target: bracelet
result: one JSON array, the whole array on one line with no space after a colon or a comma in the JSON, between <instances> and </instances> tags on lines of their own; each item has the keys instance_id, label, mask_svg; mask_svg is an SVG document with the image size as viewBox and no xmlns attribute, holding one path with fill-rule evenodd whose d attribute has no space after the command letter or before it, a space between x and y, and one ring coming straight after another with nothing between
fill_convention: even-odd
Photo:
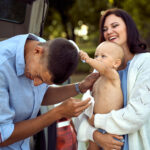
<instances>
[{"instance_id":1,"label":"bracelet","mask_svg":"<svg viewBox=\"0 0 150 150\"><path fill-rule=\"evenodd\" d=\"M75 83L75 88L77 93L80 94L82 93L79 88L79 84L77 83Z\"/></svg>"}]
</instances>

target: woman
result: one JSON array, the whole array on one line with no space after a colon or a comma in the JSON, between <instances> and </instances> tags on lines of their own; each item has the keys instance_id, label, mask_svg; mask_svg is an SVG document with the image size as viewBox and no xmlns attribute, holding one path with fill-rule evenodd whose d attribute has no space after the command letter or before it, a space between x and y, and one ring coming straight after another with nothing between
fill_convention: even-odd
<instances>
[{"instance_id":1,"label":"woman","mask_svg":"<svg viewBox=\"0 0 150 150\"><path fill-rule=\"evenodd\" d=\"M121 143L114 139L115 135L112 134L123 135L129 135L125 137L124 150L146 150L150 149L150 121L149 117L150 113L150 59L150 53L147 53L146 46L140 39L139 33L134 22L127 12L120 9L109 9L102 15L100 23L100 42L107 41L114 42L122 46L124 50L125 58L123 66L119 72L122 83L122 87L124 98L124 108L117 111L112 111L107 114L96 114L90 120L90 124L93 124L96 128L100 128L106 130L109 134L104 134L100 133L94 129L89 125L86 134L90 139L99 144L102 148L107 149L121 149ZM80 126L81 128L82 122Z\"/></svg>"}]
</instances>

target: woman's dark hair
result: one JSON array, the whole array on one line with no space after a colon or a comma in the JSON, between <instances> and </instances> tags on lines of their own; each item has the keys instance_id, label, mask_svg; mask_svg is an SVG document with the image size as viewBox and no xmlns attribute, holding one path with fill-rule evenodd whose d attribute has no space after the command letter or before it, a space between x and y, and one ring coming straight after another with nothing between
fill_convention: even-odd
<instances>
[{"instance_id":1,"label":"woman's dark hair","mask_svg":"<svg viewBox=\"0 0 150 150\"><path fill-rule=\"evenodd\" d=\"M118 17L122 18L125 24L126 24L127 34L127 42L130 52L134 54L137 53L142 53L147 52L146 48L147 48L146 44L140 40L140 36L137 28L136 25L130 15L125 11L121 9L115 8L111 9L109 9L105 11L103 15L101 16L100 23L100 42L106 41L105 40L103 30L104 24L107 16L111 15L112 14L116 15Z\"/></svg>"},{"instance_id":2,"label":"woman's dark hair","mask_svg":"<svg viewBox=\"0 0 150 150\"><path fill-rule=\"evenodd\" d=\"M75 70L78 64L79 57L77 49L69 40L62 38L57 38L51 41L46 42L45 44L48 49L48 69L49 71L52 75L52 82L55 84L60 84L67 80L69 77Z\"/></svg>"}]
</instances>

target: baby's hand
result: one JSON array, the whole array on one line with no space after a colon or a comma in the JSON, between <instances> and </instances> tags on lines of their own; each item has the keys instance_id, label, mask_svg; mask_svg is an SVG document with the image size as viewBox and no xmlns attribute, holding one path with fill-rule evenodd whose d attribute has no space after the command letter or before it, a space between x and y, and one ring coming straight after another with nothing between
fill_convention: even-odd
<instances>
[{"instance_id":1,"label":"baby's hand","mask_svg":"<svg viewBox=\"0 0 150 150\"><path fill-rule=\"evenodd\" d=\"M91 118L88 119L88 121L90 125L94 126L94 113Z\"/></svg>"},{"instance_id":2,"label":"baby's hand","mask_svg":"<svg viewBox=\"0 0 150 150\"><path fill-rule=\"evenodd\" d=\"M79 54L82 61L83 60L87 62L87 61L89 58L88 54L85 52L81 50L80 50Z\"/></svg>"}]
</instances>

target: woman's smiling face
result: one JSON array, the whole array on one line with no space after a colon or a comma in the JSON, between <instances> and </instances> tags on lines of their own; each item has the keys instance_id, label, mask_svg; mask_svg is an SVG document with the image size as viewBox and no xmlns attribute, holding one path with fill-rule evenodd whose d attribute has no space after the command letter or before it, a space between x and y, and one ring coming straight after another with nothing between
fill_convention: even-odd
<instances>
[{"instance_id":1,"label":"woman's smiling face","mask_svg":"<svg viewBox=\"0 0 150 150\"><path fill-rule=\"evenodd\" d=\"M123 47L126 45L127 45L127 31L126 26L122 18L117 16L113 14L112 14L108 16L107 16L105 21L104 23L103 32L105 40L117 43L118 44Z\"/></svg>"}]
</instances>

